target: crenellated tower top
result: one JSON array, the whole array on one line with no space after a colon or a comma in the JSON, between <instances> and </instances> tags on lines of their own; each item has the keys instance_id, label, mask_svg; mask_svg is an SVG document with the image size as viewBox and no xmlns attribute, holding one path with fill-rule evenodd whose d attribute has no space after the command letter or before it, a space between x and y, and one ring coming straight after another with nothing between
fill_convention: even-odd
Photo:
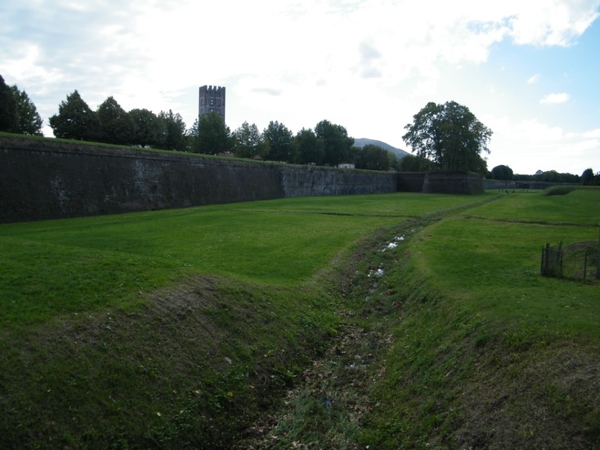
<instances>
[{"instance_id":1,"label":"crenellated tower top","mask_svg":"<svg viewBox=\"0 0 600 450\"><path fill-rule=\"evenodd\" d=\"M226 91L226 87L206 85L199 88L199 117L200 117L211 112L215 112L221 116L225 121Z\"/></svg>"}]
</instances>

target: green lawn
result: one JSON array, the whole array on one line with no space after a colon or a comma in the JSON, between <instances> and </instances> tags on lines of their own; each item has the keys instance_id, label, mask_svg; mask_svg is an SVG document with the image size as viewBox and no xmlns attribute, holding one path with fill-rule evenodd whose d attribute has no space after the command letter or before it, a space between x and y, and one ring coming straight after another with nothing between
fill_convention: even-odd
<instances>
[{"instance_id":1,"label":"green lawn","mask_svg":"<svg viewBox=\"0 0 600 450\"><path fill-rule=\"evenodd\" d=\"M599 227L600 223L600 190L594 189L577 189L565 195L544 195L538 192L513 194L505 196L502 201L491 204L485 205L470 212L473 216L495 219L536 222L548 222L557 224L570 223Z\"/></svg>"},{"instance_id":2,"label":"green lawn","mask_svg":"<svg viewBox=\"0 0 600 450\"><path fill-rule=\"evenodd\" d=\"M382 335L385 346L373 350L373 380L378 380L370 394L370 411L361 440L374 448L454 448L456 430L468 423L469 410L496 420L485 408L506 390L512 415L499 424L508 430L533 413L522 404L540 405L549 416L547 434L564 426L552 416L567 410L564 429L600 429L600 414L591 407L596 395L566 389L545 358L567 341L574 351L591 353L600 345L600 287L598 282L542 278L538 272L542 245L597 240L600 221L600 191L578 190L565 195L545 196L539 193L469 196L406 194L300 198L99 217L0 225L0 386L0 407L7 412L0 420L0 444L10 447L127 448L179 448L182 441L199 448L218 448L218 443L230 442L297 379L347 322ZM404 232L407 238L394 250L383 251L384 241L349 260L362 238L384 227L390 240ZM375 284L366 274L382 266L386 275ZM575 402L579 408L563 408Z\"/></svg>"},{"instance_id":3,"label":"green lawn","mask_svg":"<svg viewBox=\"0 0 600 450\"><path fill-rule=\"evenodd\" d=\"M435 285L448 295L462 298L473 313L484 314L491 318L502 320L511 329L527 328L541 332L578 335L586 337L592 334L595 339L600 337L600 290L598 284L540 277L541 248L547 242L555 244L561 241L570 243L594 239L597 235L597 228L544 226L536 224L501 223L475 219L452 218L426 230L431 236L414 245L414 249L422 255L421 263Z\"/></svg>"},{"instance_id":4,"label":"green lawn","mask_svg":"<svg viewBox=\"0 0 600 450\"><path fill-rule=\"evenodd\" d=\"M543 196L539 194L514 194L468 211L469 216L456 216L431 226L413 245L423 271L429 274L434 284L445 293L465 299L471 310L503 321L508 327L516 329L525 328L532 332L600 338L600 289L597 283L540 277L541 248L547 243L555 245L562 241L564 246L583 241L593 241L599 239L600 209L600 191L577 190L562 196Z\"/></svg>"},{"instance_id":5,"label":"green lawn","mask_svg":"<svg viewBox=\"0 0 600 450\"><path fill-rule=\"evenodd\" d=\"M340 308L336 277L320 276L346 260L359 239L383 227L390 227L415 215L454 208L488 198L395 194L379 196L304 198L86 218L0 225L0 385L7 388L0 395L0 408L7 413L0 418L0 447L12 448L111 448L180 448L183 441L195 448L225 448L270 402L274 402L336 333L341 319L334 313Z\"/></svg>"},{"instance_id":6,"label":"green lawn","mask_svg":"<svg viewBox=\"0 0 600 450\"><path fill-rule=\"evenodd\" d=\"M86 218L0 225L0 316L0 324L23 324L45 320L57 314L72 313L107 307L125 307L140 300L140 294L171 284L192 273L218 274L239 277L276 285L287 285L304 282L329 263L337 253L350 247L354 240L377 229L399 222L407 215L423 214L472 202L474 198L454 196L429 196L406 194L310 198L302 198Z\"/></svg>"},{"instance_id":7,"label":"green lawn","mask_svg":"<svg viewBox=\"0 0 600 450\"><path fill-rule=\"evenodd\" d=\"M372 389L372 399L379 404L367 417L362 442L381 449L444 448L467 448L475 443L480 448L593 448L600 440L600 414L597 407L597 369L600 359L600 281L544 278L540 274L541 249L547 243L568 245L583 241L598 241L600 218L600 190L577 190L564 195L545 196L541 193L519 193L449 216L422 229L409 243L410 260L390 271L381 288L382 292L394 292L402 306L400 316L393 326L394 345L387 354L385 375Z\"/></svg>"}]
</instances>

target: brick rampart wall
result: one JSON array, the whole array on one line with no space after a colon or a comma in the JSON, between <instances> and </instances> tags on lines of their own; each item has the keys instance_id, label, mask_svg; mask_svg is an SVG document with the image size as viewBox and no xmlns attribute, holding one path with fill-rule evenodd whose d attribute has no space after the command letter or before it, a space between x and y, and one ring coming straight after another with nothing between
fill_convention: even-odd
<instances>
[{"instance_id":1,"label":"brick rampart wall","mask_svg":"<svg viewBox=\"0 0 600 450\"><path fill-rule=\"evenodd\" d=\"M163 152L154 152L135 149L119 149L21 139L0 139L0 222L7 222L74 217L205 205L210 204L241 202L298 196L341 195L396 192L396 175L392 174L265 163Z\"/></svg>"},{"instance_id":2,"label":"brick rampart wall","mask_svg":"<svg viewBox=\"0 0 600 450\"><path fill-rule=\"evenodd\" d=\"M482 178L477 176L440 173L392 173L256 162L225 158L215 158L199 155L131 149L111 148L49 140L36 140L17 138L0 138L0 222L11 222L74 217L141 211L303 196L343 195L389 193L397 191L466 194L483 193Z\"/></svg>"},{"instance_id":3,"label":"brick rampart wall","mask_svg":"<svg viewBox=\"0 0 600 450\"><path fill-rule=\"evenodd\" d=\"M484 193L483 177L476 174L449 173L443 172L432 172L426 174L423 186L423 193L461 194L466 195L478 195Z\"/></svg>"}]
</instances>

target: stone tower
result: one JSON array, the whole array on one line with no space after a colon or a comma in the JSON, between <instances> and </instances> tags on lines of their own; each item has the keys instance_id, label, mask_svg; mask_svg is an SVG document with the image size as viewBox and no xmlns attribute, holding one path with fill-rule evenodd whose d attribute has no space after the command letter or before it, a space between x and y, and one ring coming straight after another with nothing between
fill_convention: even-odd
<instances>
[{"instance_id":1,"label":"stone tower","mask_svg":"<svg viewBox=\"0 0 600 450\"><path fill-rule=\"evenodd\" d=\"M225 120L226 92L226 87L208 86L205 85L199 88L199 117L214 111Z\"/></svg>"}]
</instances>

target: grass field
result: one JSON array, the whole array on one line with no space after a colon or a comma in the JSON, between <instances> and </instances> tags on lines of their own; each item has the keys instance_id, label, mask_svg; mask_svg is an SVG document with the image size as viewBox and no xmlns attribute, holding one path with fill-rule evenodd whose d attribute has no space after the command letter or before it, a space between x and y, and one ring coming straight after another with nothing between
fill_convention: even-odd
<instances>
[{"instance_id":1,"label":"grass field","mask_svg":"<svg viewBox=\"0 0 600 450\"><path fill-rule=\"evenodd\" d=\"M357 442L377 448L586 448L600 438L600 363L600 286L597 281L583 282L544 278L538 275L542 245L597 240L600 221L600 190L580 190L546 197L537 192L476 197L406 194L291 199L101 217L0 225L0 408L6 412L0 420L0 444L7 448L231 448L257 419L273 411L286 391L312 377L304 371L316 357L329 376L315 374L293 412L288 412L258 448L291 448L299 444L320 448L359 448ZM321 403L325 378L337 379L327 396L351 399L345 392L360 385L360 400L337 401L329 413ZM369 353L369 363L353 379L339 358ZM356 330L355 348L340 349L348 329ZM364 403L357 429L356 403ZM330 439L325 425L341 430ZM373 282L376 269L386 274Z\"/></svg>"},{"instance_id":2,"label":"grass field","mask_svg":"<svg viewBox=\"0 0 600 450\"><path fill-rule=\"evenodd\" d=\"M302 364L323 348L340 321L334 315L339 306L334 282L319 274L335 268L334 260L347 260L359 238L411 216L459 207L474 200L463 197L393 195L284 200L44 222L0 225L0 337L2 386L11 387L2 394L0 407L9 412L0 421L4 446L75 447L137 446L181 448L186 440L212 448L224 448L261 408L257 403L267 403L296 376Z\"/></svg>"},{"instance_id":3,"label":"grass field","mask_svg":"<svg viewBox=\"0 0 600 450\"><path fill-rule=\"evenodd\" d=\"M492 318L505 325L499 331L509 329L548 340L555 335L568 338L597 341L600 336L600 291L597 283L539 277L541 247L546 243L556 244L561 241L566 245L584 241L598 241L600 220L600 191L575 191L565 196L547 197L536 195L511 196L500 201L470 210L468 216L456 216L427 230L432 239L426 237L415 244L415 251L427 255L419 263L425 265L423 273L436 273L434 285L451 296L464 299L472 312ZM459 259L451 264L452 254L458 255Z\"/></svg>"},{"instance_id":4,"label":"grass field","mask_svg":"<svg viewBox=\"0 0 600 450\"><path fill-rule=\"evenodd\" d=\"M600 286L597 281L578 281L540 277L540 255L542 245L597 240L600 221L600 191L577 191L561 196L544 196L538 193L514 194L443 220L425 228L410 242L410 263L391 275L382 289L406 285L397 295L403 300L403 316L394 329L395 345L387 355L386 376L374 389L374 399L382 405L370 415L363 440L376 448L554 448L596 448L600 438L600 421L598 388L600 329Z\"/></svg>"},{"instance_id":5,"label":"grass field","mask_svg":"<svg viewBox=\"0 0 600 450\"><path fill-rule=\"evenodd\" d=\"M547 197L530 195L514 196L470 210L468 216L456 216L429 228L426 236L421 236L414 248L420 255L415 257L433 285L448 295L460 297L470 302L471 311L501 320L512 328L533 333L557 333L563 335L600 338L600 294L596 283L584 283L539 277L541 248L546 242L555 245L562 241L565 246L579 242L598 240L600 228L600 192L576 191L565 196Z\"/></svg>"},{"instance_id":6,"label":"grass field","mask_svg":"<svg viewBox=\"0 0 600 450\"><path fill-rule=\"evenodd\" d=\"M329 263L338 252L348 248L354 240L380 227L388 226L402 220L407 215L419 215L462 205L473 199L454 197L407 195L392 195L283 200L87 218L0 225L0 297L2 303L0 322L3 327L47 320L57 314L81 312L107 307L123 307L139 303L139 294L174 283L183 277L194 273L229 275L271 284L291 284L304 282Z\"/></svg>"}]
</instances>

